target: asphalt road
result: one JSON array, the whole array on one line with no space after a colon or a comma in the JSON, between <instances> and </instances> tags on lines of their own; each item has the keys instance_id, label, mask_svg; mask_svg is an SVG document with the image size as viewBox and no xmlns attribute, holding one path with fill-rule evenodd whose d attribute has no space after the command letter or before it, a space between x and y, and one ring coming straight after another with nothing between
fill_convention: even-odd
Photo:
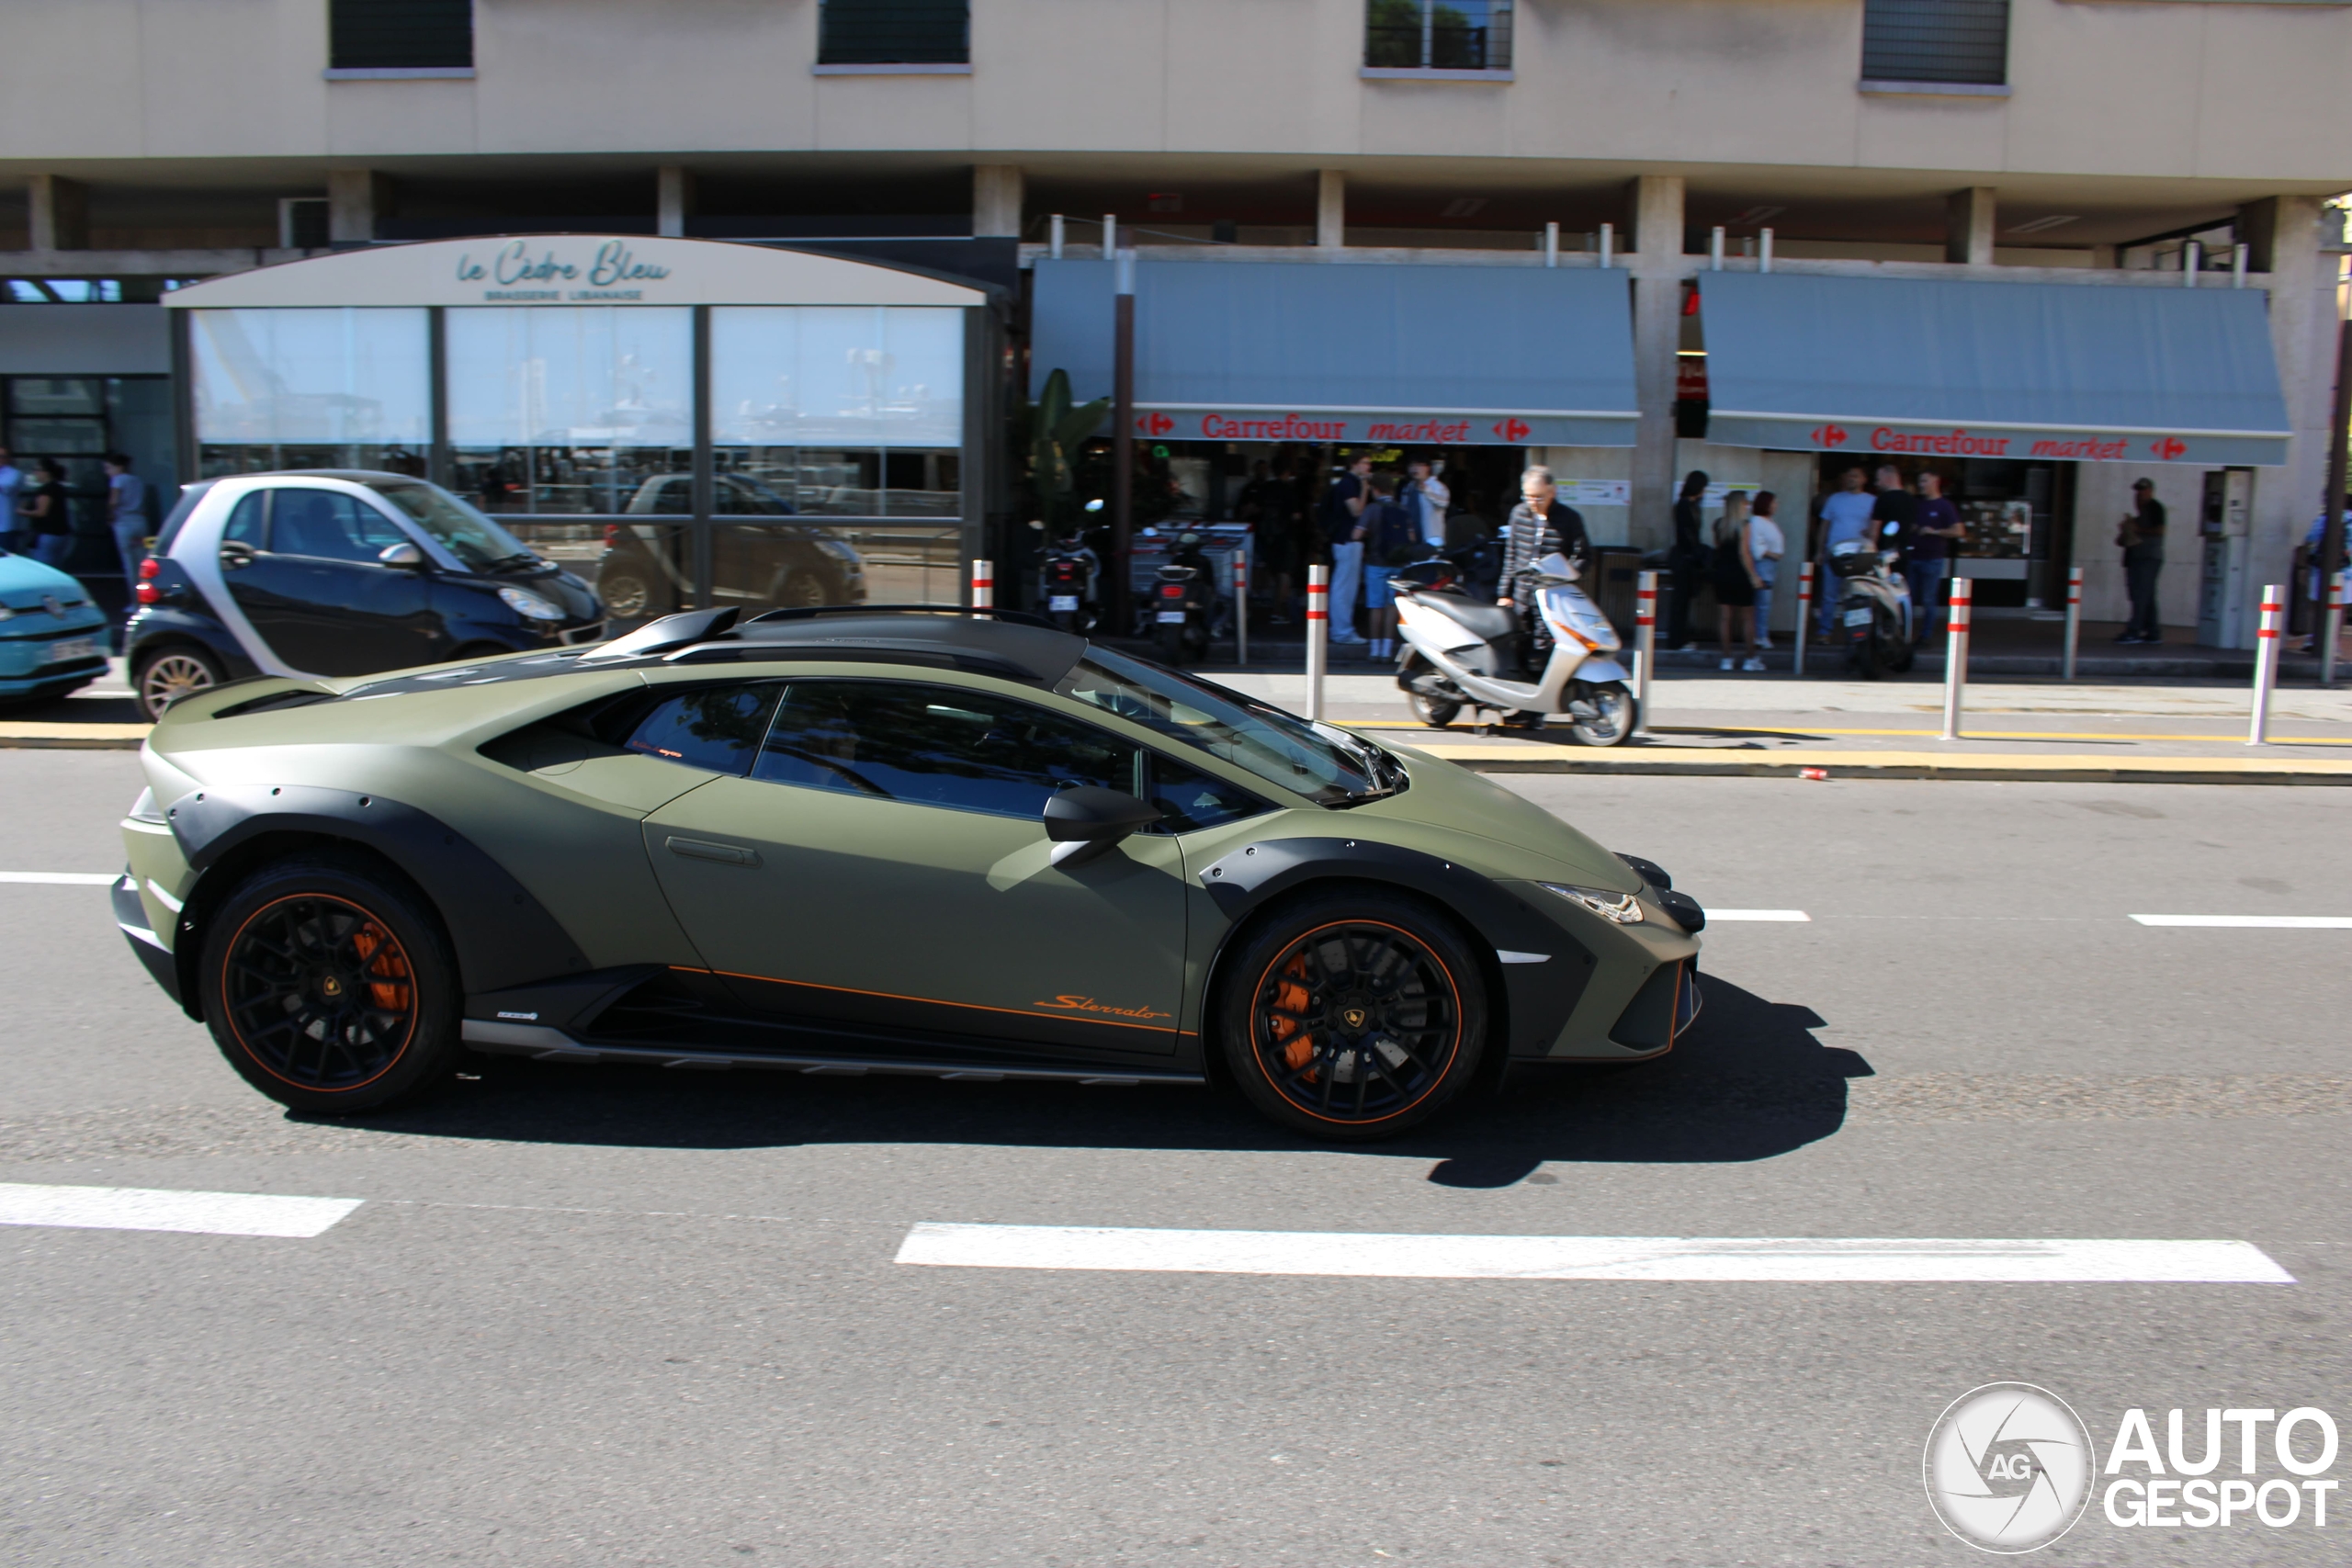
<instances>
[{"instance_id":1,"label":"asphalt road","mask_svg":"<svg viewBox=\"0 0 2352 1568\"><path fill-rule=\"evenodd\" d=\"M1966 1562L1982 1559L1937 1523L1921 1489L1921 1447L1948 1401L1996 1380L2040 1383L2072 1403L2103 1458L2127 1408L2188 1409L2193 1454L2206 1407L2322 1407L2352 1427L2346 931L2146 928L2132 913L2352 915L2352 791L2274 788L1521 777L1512 784L1718 908L1804 909L1810 920L1713 927L1707 1013L1663 1062L1513 1093L1398 1143L1347 1151L1300 1145L1207 1093L505 1066L423 1108L347 1125L289 1120L247 1091L124 951L98 887L1 883L0 1180L361 1198L351 1216L311 1239L0 1226L0 1561L11 1563L1565 1564ZM1756 1283L1313 1277L908 1267L892 1259L922 1222L1600 1236L2211 1238L2251 1242L2295 1277L2290 1285ZM140 787L130 753L0 751L0 871L107 871L120 863L112 821ZM2352 1499L2328 1526L2118 1529L2097 1501L2039 1560L2059 1564L2341 1562Z\"/></svg>"}]
</instances>

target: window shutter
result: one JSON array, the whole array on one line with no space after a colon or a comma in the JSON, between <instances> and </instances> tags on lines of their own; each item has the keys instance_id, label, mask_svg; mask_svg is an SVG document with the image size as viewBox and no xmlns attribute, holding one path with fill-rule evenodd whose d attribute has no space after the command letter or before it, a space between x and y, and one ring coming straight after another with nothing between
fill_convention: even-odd
<instances>
[{"instance_id":1,"label":"window shutter","mask_svg":"<svg viewBox=\"0 0 2352 1568\"><path fill-rule=\"evenodd\" d=\"M963 64L968 62L968 5L966 0L823 0L819 64L916 63L921 64Z\"/></svg>"},{"instance_id":2,"label":"window shutter","mask_svg":"<svg viewBox=\"0 0 2352 1568\"><path fill-rule=\"evenodd\" d=\"M471 0L330 0L330 67L338 70L371 69L470 68L473 64Z\"/></svg>"},{"instance_id":3,"label":"window shutter","mask_svg":"<svg viewBox=\"0 0 2352 1568\"><path fill-rule=\"evenodd\" d=\"M2009 0L1866 0L1862 78L1869 81L1998 85L2005 84Z\"/></svg>"}]
</instances>

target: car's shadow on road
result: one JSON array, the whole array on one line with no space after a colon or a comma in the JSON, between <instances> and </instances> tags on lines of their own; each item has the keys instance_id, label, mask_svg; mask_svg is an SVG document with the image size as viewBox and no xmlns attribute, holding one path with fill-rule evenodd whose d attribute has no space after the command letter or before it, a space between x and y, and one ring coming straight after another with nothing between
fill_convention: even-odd
<instances>
[{"instance_id":1,"label":"car's shadow on road","mask_svg":"<svg viewBox=\"0 0 2352 1568\"><path fill-rule=\"evenodd\" d=\"M1460 1105L1429 1127L1392 1140L1350 1146L1316 1143L1265 1122L1235 1096L1198 1089L1097 1088L1036 1083L951 1083L910 1077L817 1077L742 1070L721 1075L616 1066L582 1067L500 1058L481 1077L424 1104L337 1123L411 1135L593 1145L723 1149L836 1143L1258 1151L1345 1148L1434 1161L1430 1180L1469 1189L1510 1186L1548 1163L1690 1163L1748 1161L1782 1154L1837 1132L1846 1113L1846 1080L1871 1072L1856 1053L1821 1045L1810 1032L1824 1021L1805 1006L1772 1002L1710 976L1702 1014L1667 1057L1623 1066L1549 1068Z\"/></svg>"}]
</instances>

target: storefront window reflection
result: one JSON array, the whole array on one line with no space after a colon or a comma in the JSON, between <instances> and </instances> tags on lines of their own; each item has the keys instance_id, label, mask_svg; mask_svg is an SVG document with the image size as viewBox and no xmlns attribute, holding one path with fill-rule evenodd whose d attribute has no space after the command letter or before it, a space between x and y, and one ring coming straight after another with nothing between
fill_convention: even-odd
<instances>
[{"instance_id":1,"label":"storefront window reflection","mask_svg":"<svg viewBox=\"0 0 2352 1568\"><path fill-rule=\"evenodd\" d=\"M613 514L628 511L641 491L691 466L693 388L692 311L682 308L584 306L455 309L447 314L449 427L456 486L488 512Z\"/></svg>"},{"instance_id":2,"label":"storefront window reflection","mask_svg":"<svg viewBox=\"0 0 2352 1568\"><path fill-rule=\"evenodd\" d=\"M364 468L422 475L430 439L430 387L426 311L407 307L192 310L193 394L200 470L204 476L292 468Z\"/></svg>"}]
</instances>

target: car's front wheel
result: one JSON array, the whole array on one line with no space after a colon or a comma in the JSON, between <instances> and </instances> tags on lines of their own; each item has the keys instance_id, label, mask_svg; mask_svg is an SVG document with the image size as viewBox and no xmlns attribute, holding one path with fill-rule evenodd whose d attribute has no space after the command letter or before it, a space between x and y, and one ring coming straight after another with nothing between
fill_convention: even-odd
<instances>
[{"instance_id":1,"label":"car's front wheel","mask_svg":"<svg viewBox=\"0 0 2352 1568\"><path fill-rule=\"evenodd\" d=\"M379 1108L434 1086L451 1074L460 1055L461 998L458 969L438 918L411 888L364 856L300 855L267 866L238 886L209 917L198 963L201 1007L215 1041L233 1068L260 1092L297 1111L350 1113Z\"/></svg>"},{"instance_id":2,"label":"car's front wheel","mask_svg":"<svg viewBox=\"0 0 2352 1568\"><path fill-rule=\"evenodd\" d=\"M1417 899L1376 889L1351 888L1305 897L1249 934L1225 962L1216 1014L1225 1063L1236 1085L1257 1109L1279 1122L1326 1139L1363 1140L1400 1133L1437 1113L1473 1078L1483 1052L1487 1023L1486 984L1470 942L1450 919Z\"/></svg>"},{"instance_id":3,"label":"car's front wheel","mask_svg":"<svg viewBox=\"0 0 2352 1568\"><path fill-rule=\"evenodd\" d=\"M227 679L226 672L210 654L191 645L175 644L141 653L132 674L132 688L148 719L159 719L165 709L180 698L219 685Z\"/></svg>"}]
</instances>

